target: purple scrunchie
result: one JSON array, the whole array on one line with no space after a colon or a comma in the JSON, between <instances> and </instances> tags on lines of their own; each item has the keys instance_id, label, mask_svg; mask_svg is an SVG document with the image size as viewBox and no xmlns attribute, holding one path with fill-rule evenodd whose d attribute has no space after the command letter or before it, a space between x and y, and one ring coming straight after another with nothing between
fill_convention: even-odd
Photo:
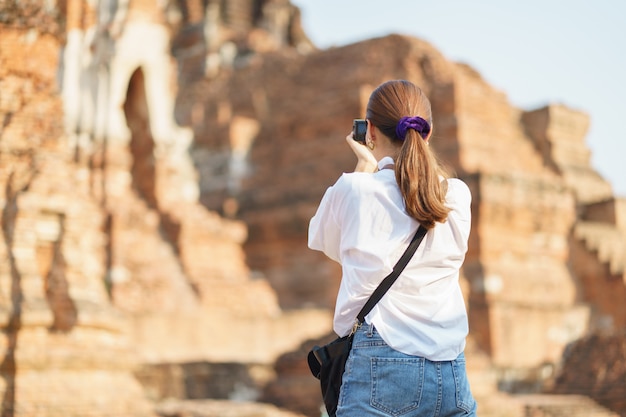
<instances>
[{"instance_id":1,"label":"purple scrunchie","mask_svg":"<svg viewBox=\"0 0 626 417\"><path fill-rule=\"evenodd\" d=\"M424 119L418 116L414 116L412 117L402 117L396 126L395 133L399 139L404 140L406 136L408 129L413 129L417 131L424 140L430 132L431 128L428 122Z\"/></svg>"}]
</instances>

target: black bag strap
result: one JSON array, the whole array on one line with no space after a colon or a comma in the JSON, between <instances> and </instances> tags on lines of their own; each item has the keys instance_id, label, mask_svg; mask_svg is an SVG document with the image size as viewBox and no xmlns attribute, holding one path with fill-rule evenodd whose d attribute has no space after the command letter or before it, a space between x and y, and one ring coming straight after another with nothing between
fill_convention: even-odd
<instances>
[{"instance_id":1,"label":"black bag strap","mask_svg":"<svg viewBox=\"0 0 626 417\"><path fill-rule=\"evenodd\" d=\"M408 247L395 265L392 272L386 277L383 280L374 291L357 316L358 325L364 322L366 316L389 289L404 269L427 233L427 229L420 225Z\"/></svg>"}]
</instances>

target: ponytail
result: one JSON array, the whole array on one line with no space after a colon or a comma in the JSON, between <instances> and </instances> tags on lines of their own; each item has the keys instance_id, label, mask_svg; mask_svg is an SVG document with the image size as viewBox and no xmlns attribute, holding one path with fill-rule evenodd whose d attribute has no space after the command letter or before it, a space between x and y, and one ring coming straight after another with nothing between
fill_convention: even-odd
<instances>
[{"instance_id":1,"label":"ponytail","mask_svg":"<svg viewBox=\"0 0 626 417\"><path fill-rule=\"evenodd\" d=\"M445 222L450 209L445 206L445 197L447 190L447 182L443 181L441 177L445 177L445 173L424 139L423 140L415 130L409 130L404 140L396 161L395 171L396 179L404 199L407 213L427 229L433 228L437 222Z\"/></svg>"}]
</instances>

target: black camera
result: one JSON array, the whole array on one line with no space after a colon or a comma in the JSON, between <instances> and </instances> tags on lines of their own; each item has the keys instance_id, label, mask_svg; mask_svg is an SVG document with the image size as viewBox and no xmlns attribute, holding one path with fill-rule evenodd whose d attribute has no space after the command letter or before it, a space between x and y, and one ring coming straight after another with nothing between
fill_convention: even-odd
<instances>
[{"instance_id":1,"label":"black camera","mask_svg":"<svg viewBox=\"0 0 626 417\"><path fill-rule=\"evenodd\" d=\"M367 123L365 119L355 119L353 122L353 140L365 144L366 140Z\"/></svg>"}]
</instances>

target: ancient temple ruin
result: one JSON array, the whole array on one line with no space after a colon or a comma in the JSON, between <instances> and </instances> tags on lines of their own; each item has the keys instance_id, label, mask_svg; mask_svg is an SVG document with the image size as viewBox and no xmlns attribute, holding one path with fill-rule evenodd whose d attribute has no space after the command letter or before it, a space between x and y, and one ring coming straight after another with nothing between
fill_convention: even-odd
<instances>
[{"instance_id":1,"label":"ancient temple ruin","mask_svg":"<svg viewBox=\"0 0 626 417\"><path fill-rule=\"evenodd\" d=\"M430 43L395 35L328 50L317 50L300 27L299 10L285 0L100 0L61 0L47 3L9 1L0 5L0 183L3 189L0 285L1 341L0 389L3 416L173 416L192 411L215 416L229 407L251 415L237 400L251 402L258 415L319 415L318 388L303 362L307 346L330 335L331 312L340 274L340 267L306 247L307 225L325 189L353 165L353 156L342 141L353 118L362 116L371 89L386 79L407 78L423 87L433 104L435 130L432 142L441 158L473 191L473 226L462 283L471 317L467 354L470 378L484 416L553 415L568 406L601 416L626 415L624 399L626 309L626 203L592 167L585 139L590 120L586 114L561 105L519 110L469 66L448 61Z\"/></svg>"}]
</instances>

